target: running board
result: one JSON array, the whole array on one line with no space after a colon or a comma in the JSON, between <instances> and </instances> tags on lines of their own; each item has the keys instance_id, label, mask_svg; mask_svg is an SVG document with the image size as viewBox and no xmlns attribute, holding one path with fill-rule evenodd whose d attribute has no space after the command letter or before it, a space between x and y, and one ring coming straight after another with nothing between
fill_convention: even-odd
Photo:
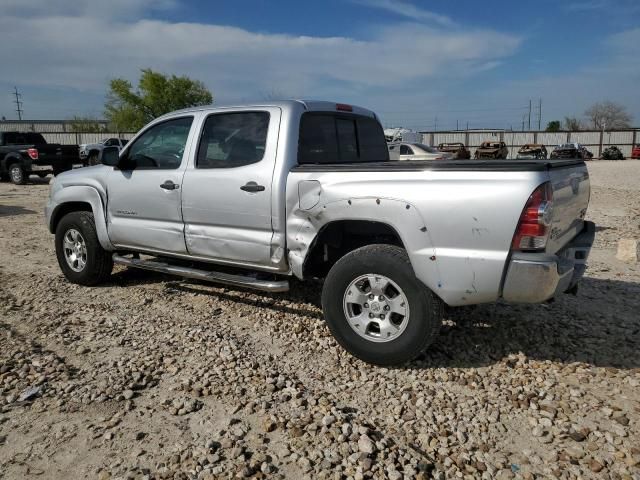
<instances>
[{"instance_id":1,"label":"running board","mask_svg":"<svg viewBox=\"0 0 640 480\"><path fill-rule=\"evenodd\" d=\"M215 272L191 268L171 265L167 263L151 260L144 260L125 257L117 254L113 254L113 262L124 266L143 269L187 278L248 288L268 292L285 292L289 290L289 282L285 280L278 281L274 280L262 280L247 276L230 274L219 272Z\"/></svg>"}]
</instances>

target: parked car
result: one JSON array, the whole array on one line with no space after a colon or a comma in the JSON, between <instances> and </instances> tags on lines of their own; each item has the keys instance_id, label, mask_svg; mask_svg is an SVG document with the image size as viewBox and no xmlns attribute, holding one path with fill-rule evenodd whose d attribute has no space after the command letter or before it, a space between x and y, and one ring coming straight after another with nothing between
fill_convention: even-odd
<instances>
[{"instance_id":1,"label":"parked car","mask_svg":"<svg viewBox=\"0 0 640 480\"><path fill-rule=\"evenodd\" d=\"M620 149L616 146L610 146L602 151L601 158L604 160L624 160L624 155Z\"/></svg>"},{"instance_id":2,"label":"parked car","mask_svg":"<svg viewBox=\"0 0 640 480\"><path fill-rule=\"evenodd\" d=\"M10 180L15 184L25 184L29 176L33 174L43 178L52 173L56 175L64 171L72 169L73 163L78 157L78 145L71 145L49 144L40 133L30 132L0 132L0 177L4 180Z\"/></svg>"},{"instance_id":3,"label":"parked car","mask_svg":"<svg viewBox=\"0 0 640 480\"><path fill-rule=\"evenodd\" d=\"M397 143L388 145L389 152L391 159L404 161L413 160L444 160L454 158L454 154L442 152L435 148L430 146L418 143Z\"/></svg>"},{"instance_id":4,"label":"parked car","mask_svg":"<svg viewBox=\"0 0 640 480\"><path fill-rule=\"evenodd\" d=\"M558 146L551 152L550 158L555 159L565 159L567 158L571 159L578 158L576 159L590 160L593 158L593 154L587 149L582 145L578 143L567 143Z\"/></svg>"},{"instance_id":5,"label":"parked car","mask_svg":"<svg viewBox=\"0 0 640 480\"><path fill-rule=\"evenodd\" d=\"M322 306L327 325L339 343L352 354L372 364L393 365L413 359L433 341L442 322L443 305L458 306L498 301L539 303L577 288L594 238L595 224L584 220L590 193L589 175L583 160L554 162L548 160L468 162L468 167L456 160L399 162L390 160L382 128L373 111L351 105L310 101L287 101L231 108L197 107L164 115L143 128L119 155L116 147L104 147L101 165L66 172L53 180L45 213L49 231L55 234L55 251L60 268L70 282L91 286L107 281L115 264L269 292L288 291L290 279L323 278Z\"/></svg>"},{"instance_id":6,"label":"parked car","mask_svg":"<svg viewBox=\"0 0 640 480\"><path fill-rule=\"evenodd\" d=\"M459 159L471 159L471 153L469 149L465 147L464 143L458 142L452 143L440 143L438 146L438 150L442 152L449 153L453 154L454 158Z\"/></svg>"},{"instance_id":7,"label":"parked car","mask_svg":"<svg viewBox=\"0 0 640 480\"><path fill-rule=\"evenodd\" d=\"M636 144L632 149L631 158L634 159L640 159L640 144Z\"/></svg>"},{"instance_id":8,"label":"parked car","mask_svg":"<svg viewBox=\"0 0 640 480\"><path fill-rule=\"evenodd\" d=\"M387 143L399 143L403 142L408 143L422 143L422 134L409 129L403 128L389 128L384 130L385 140L386 138Z\"/></svg>"},{"instance_id":9,"label":"parked car","mask_svg":"<svg viewBox=\"0 0 640 480\"><path fill-rule=\"evenodd\" d=\"M476 150L474 157L476 159L504 159L508 158L509 150L504 141L484 141Z\"/></svg>"},{"instance_id":10,"label":"parked car","mask_svg":"<svg viewBox=\"0 0 640 480\"><path fill-rule=\"evenodd\" d=\"M517 159L546 159L548 154L547 150L545 146L541 144L524 144L519 150L517 155Z\"/></svg>"},{"instance_id":11,"label":"parked car","mask_svg":"<svg viewBox=\"0 0 640 480\"><path fill-rule=\"evenodd\" d=\"M127 144L127 140L115 137L105 139L98 143L86 144L81 144L79 148L79 155L84 165L95 165L99 164L99 158L104 147L110 146L117 147L119 151Z\"/></svg>"}]
</instances>

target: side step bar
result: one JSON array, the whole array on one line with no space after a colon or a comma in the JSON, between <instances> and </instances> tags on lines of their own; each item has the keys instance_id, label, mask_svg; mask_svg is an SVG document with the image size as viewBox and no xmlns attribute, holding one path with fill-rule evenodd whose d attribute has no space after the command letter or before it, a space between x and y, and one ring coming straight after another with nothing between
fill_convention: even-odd
<instances>
[{"instance_id":1,"label":"side step bar","mask_svg":"<svg viewBox=\"0 0 640 480\"><path fill-rule=\"evenodd\" d=\"M171 265L167 263L151 260L144 260L125 257L117 254L113 254L113 262L124 266L143 269L193 279L248 288L268 292L285 292L289 290L289 282L286 280L261 280L249 276L237 275L219 272L215 272L185 267Z\"/></svg>"}]
</instances>

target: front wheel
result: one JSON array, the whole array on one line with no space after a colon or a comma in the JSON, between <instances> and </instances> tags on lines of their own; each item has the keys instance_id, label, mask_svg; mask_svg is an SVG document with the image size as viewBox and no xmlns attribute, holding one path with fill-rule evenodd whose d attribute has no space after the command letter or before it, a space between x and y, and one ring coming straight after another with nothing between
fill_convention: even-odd
<instances>
[{"instance_id":1,"label":"front wheel","mask_svg":"<svg viewBox=\"0 0 640 480\"><path fill-rule=\"evenodd\" d=\"M355 356L369 363L386 366L401 364L413 359L428 347L435 338L442 322L443 312L443 303L416 278L405 250L396 246L379 244L366 246L353 251L341 258L331 269L325 281L322 294L323 311L328 327L340 345Z\"/></svg>"},{"instance_id":2,"label":"front wheel","mask_svg":"<svg viewBox=\"0 0 640 480\"><path fill-rule=\"evenodd\" d=\"M101 247L98 239L93 214L89 212L81 211L67 214L60 221L56 229L55 238L56 255L60 268L67 279L73 283L88 286L92 286L106 281L110 275L113 267L112 255Z\"/></svg>"}]
</instances>

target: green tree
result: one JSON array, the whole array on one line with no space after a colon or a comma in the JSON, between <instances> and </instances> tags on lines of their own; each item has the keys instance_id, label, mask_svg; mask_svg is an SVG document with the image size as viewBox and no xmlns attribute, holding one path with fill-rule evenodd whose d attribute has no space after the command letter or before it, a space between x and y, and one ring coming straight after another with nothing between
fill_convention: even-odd
<instances>
[{"instance_id":1,"label":"green tree","mask_svg":"<svg viewBox=\"0 0 640 480\"><path fill-rule=\"evenodd\" d=\"M155 118L169 112L179 109L203 105L212 104L213 96L202 82L183 76L167 76L149 69L143 69L136 92L128 80L117 78L110 81L105 108L105 114L110 123L119 131L136 131Z\"/></svg>"},{"instance_id":2,"label":"green tree","mask_svg":"<svg viewBox=\"0 0 640 480\"><path fill-rule=\"evenodd\" d=\"M548 122L546 129L546 132L556 132L560 131L561 127L561 122L557 120L556 120Z\"/></svg>"}]
</instances>

